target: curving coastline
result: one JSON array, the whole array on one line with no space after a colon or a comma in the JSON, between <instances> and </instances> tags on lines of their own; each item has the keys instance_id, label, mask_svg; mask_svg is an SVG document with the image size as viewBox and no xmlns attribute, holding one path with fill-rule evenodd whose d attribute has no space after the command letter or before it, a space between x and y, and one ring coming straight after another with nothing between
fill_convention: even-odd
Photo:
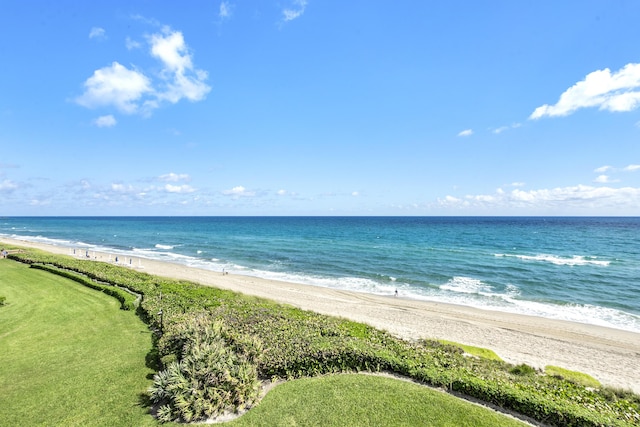
<instances>
[{"instance_id":1,"label":"curving coastline","mask_svg":"<svg viewBox=\"0 0 640 427\"><path fill-rule=\"evenodd\" d=\"M632 332L585 324L478 309L462 306L413 300L401 297L374 295L217 272L183 265L140 258L122 265L142 270L150 274L186 280L266 298L305 309L366 323L407 339L428 338L444 339L492 349L505 360L512 363L524 363L541 368L547 365L555 365L589 374L608 386L626 388L640 394L640 334ZM54 253L68 255L72 254L69 248L6 238L1 238L1 244L8 247L14 246L31 247ZM98 251L94 256L98 261L114 261L116 255Z\"/></svg>"}]
</instances>

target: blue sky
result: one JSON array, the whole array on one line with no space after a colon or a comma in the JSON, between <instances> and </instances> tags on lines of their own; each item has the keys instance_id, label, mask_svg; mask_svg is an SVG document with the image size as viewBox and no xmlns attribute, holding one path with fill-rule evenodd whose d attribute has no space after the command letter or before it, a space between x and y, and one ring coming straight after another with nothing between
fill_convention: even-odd
<instances>
[{"instance_id":1,"label":"blue sky","mask_svg":"<svg viewBox=\"0 0 640 427\"><path fill-rule=\"evenodd\" d=\"M56 1L6 0L0 14L0 215L640 215L640 25L640 1L370 1L270 0L248 1Z\"/></svg>"}]
</instances>

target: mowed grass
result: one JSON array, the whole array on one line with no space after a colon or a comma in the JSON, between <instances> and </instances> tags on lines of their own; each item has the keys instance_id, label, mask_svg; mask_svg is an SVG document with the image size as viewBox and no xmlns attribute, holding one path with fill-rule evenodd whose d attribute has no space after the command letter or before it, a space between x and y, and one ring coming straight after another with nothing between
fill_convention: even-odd
<instances>
[{"instance_id":1,"label":"mowed grass","mask_svg":"<svg viewBox=\"0 0 640 427\"><path fill-rule=\"evenodd\" d=\"M525 424L517 420L462 400L447 394L417 384L388 377L358 374L343 374L321 377L300 379L281 384L267 394L261 403L243 416L229 423L229 427L288 426L320 426L324 427L355 426L376 426L491 427L521 427Z\"/></svg>"},{"instance_id":2,"label":"mowed grass","mask_svg":"<svg viewBox=\"0 0 640 427\"><path fill-rule=\"evenodd\" d=\"M152 347L151 334L146 325L133 313L120 310L118 300L61 277L8 260L0 260L0 295L5 296L7 305L0 308L0 425L129 426L158 425L150 415L142 397L151 382L148 376L154 372L145 366L145 357Z\"/></svg>"}]
</instances>

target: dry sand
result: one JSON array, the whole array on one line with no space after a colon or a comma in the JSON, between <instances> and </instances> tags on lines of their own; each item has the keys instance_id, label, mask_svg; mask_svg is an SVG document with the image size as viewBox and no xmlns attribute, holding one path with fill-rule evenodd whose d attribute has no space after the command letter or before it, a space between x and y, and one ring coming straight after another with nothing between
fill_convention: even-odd
<instances>
[{"instance_id":1,"label":"dry sand","mask_svg":"<svg viewBox=\"0 0 640 427\"><path fill-rule=\"evenodd\" d=\"M368 324L407 339L429 338L444 339L492 349L505 360L514 364L525 363L540 368L551 365L587 373L606 385L628 389L640 394L640 334L611 328L479 309L462 306L405 299L400 296L381 296L230 274L170 263L119 255L119 264L151 274L186 280L266 298L308 310L350 319ZM33 247L55 253L73 255L73 249L2 238L4 246ZM115 262L115 254L90 252L91 259ZM76 249L75 253L84 258L85 249Z\"/></svg>"}]
</instances>

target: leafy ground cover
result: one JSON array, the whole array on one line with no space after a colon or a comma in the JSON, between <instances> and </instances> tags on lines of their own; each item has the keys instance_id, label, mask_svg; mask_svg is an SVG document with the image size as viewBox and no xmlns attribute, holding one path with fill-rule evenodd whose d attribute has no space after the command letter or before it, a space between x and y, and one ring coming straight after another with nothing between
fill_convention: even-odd
<instances>
[{"instance_id":1,"label":"leafy ground cover","mask_svg":"<svg viewBox=\"0 0 640 427\"><path fill-rule=\"evenodd\" d=\"M331 373L361 371L388 371L454 392L461 393L520 413L549 424L561 426L627 426L640 424L640 398L630 393L587 387L566 379L548 375L523 366L515 367L501 361L467 357L459 347L434 341L407 342L363 324L326 316L223 290L199 286L192 283L161 278L104 263L80 260L33 251L28 251L11 257L27 263L49 264L83 274L89 278L127 288L143 296L137 312L158 332L157 356L165 370L174 365L176 387L169 383L162 385L168 390L179 390L181 382L192 381L202 387L197 392L204 395L216 380L199 374L202 363L216 359L210 356L220 349L219 342L240 354L247 351L246 343L250 340L262 349L259 358L239 357L240 363L249 363L247 372L254 372L258 379L285 378L299 378ZM159 393L158 403L166 408L168 419L186 419L190 414L197 413L202 417L216 414L201 410L202 399L185 400L179 393ZM197 333L204 337L195 347L184 332L213 324L222 324L219 334ZM251 386L247 395L239 398L240 406L250 400ZM182 370L184 362L195 367ZM215 375L229 376L223 369ZM253 378L246 377L249 385Z\"/></svg>"}]
</instances>

